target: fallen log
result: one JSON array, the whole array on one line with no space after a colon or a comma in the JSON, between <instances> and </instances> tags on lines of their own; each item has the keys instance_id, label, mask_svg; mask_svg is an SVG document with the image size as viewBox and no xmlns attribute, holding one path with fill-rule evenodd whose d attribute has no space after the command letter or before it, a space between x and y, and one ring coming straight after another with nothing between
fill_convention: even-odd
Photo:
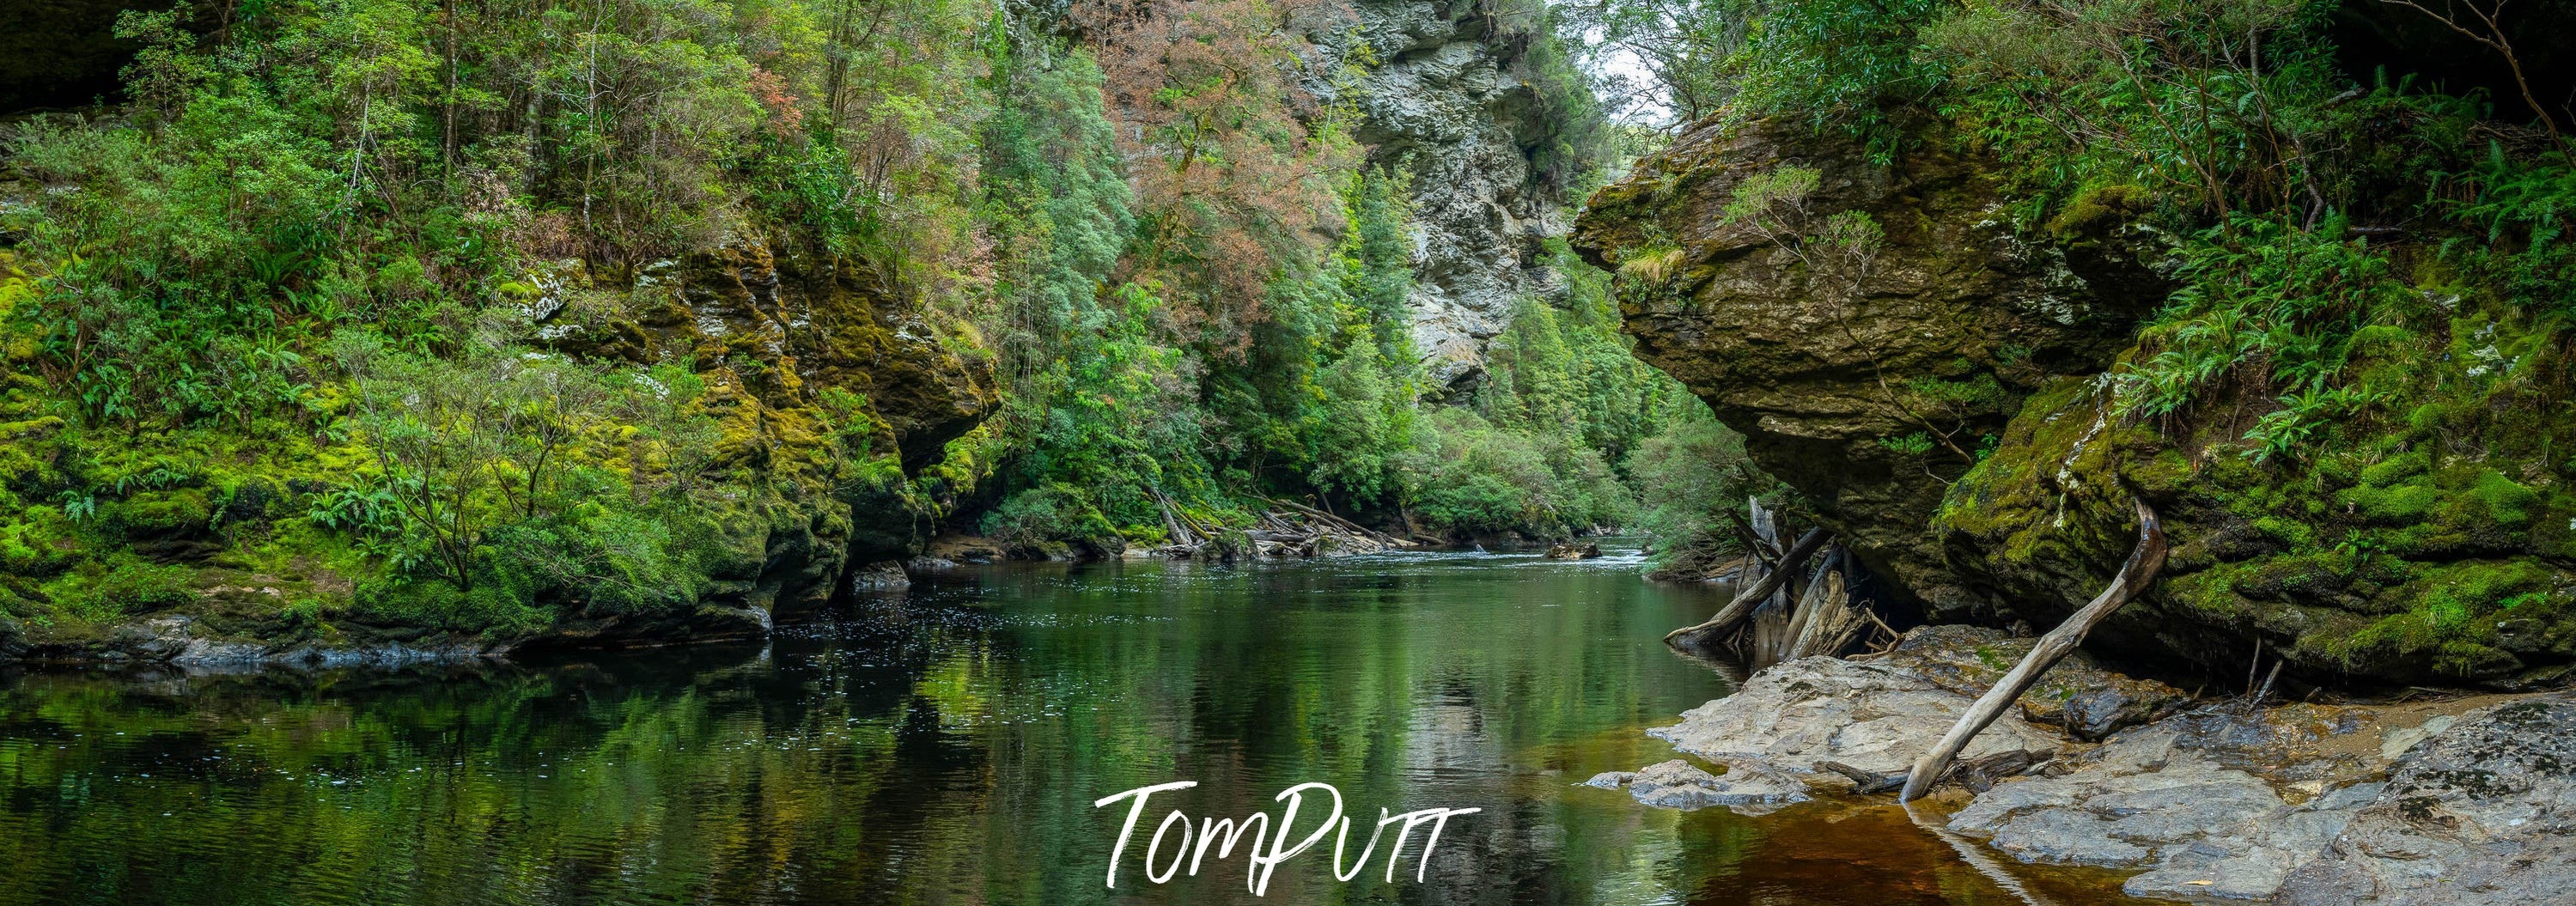
<instances>
[{"instance_id":1,"label":"fallen log","mask_svg":"<svg viewBox=\"0 0 2576 906\"><path fill-rule=\"evenodd\" d=\"M1292 501L1271 500L1263 499L1267 503L1276 506L1283 506L1303 515L1311 523L1316 523L1336 529L1341 533L1369 540L1383 547L1411 547L1416 545L1410 540L1370 529L1337 515Z\"/></svg>"},{"instance_id":2,"label":"fallen log","mask_svg":"<svg viewBox=\"0 0 2576 906\"><path fill-rule=\"evenodd\" d=\"M2051 666L2078 647L2090 630L2145 588L2160 570L2167 553L2167 540L2153 509L2141 499L2135 502L2139 522L2138 537L2132 553L2106 589L2039 640L2029 653L1966 712L1945 736L1914 765L1899 796L1901 803L1916 799L1937 784L1959 754L1975 736L2001 716Z\"/></svg>"},{"instance_id":3,"label":"fallen log","mask_svg":"<svg viewBox=\"0 0 2576 906\"><path fill-rule=\"evenodd\" d=\"M1784 554L1778 566L1751 586L1740 590L1733 599L1715 615L1699 624L1674 630L1663 638L1669 644L1681 644L1705 635L1730 629L1744 618L1796 573L1802 563L1828 540L1829 534L1821 528L1807 530Z\"/></svg>"}]
</instances>

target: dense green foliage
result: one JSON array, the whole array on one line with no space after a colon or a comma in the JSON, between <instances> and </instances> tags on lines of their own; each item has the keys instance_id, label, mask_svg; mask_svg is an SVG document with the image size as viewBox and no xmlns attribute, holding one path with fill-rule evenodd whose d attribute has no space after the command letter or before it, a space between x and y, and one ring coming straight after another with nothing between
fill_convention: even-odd
<instances>
[{"instance_id":1,"label":"dense green foliage","mask_svg":"<svg viewBox=\"0 0 2576 906\"><path fill-rule=\"evenodd\" d=\"M936 162L876 159L868 167L816 168L803 162L905 147L936 124L901 122L901 142L865 134L927 105L902 91L935 89L951 59L905 55L926 69L876 67L814 135L800 135L786 82L748 56L788 69L832 48L800 18L752 30L763 9L651 3L597 5L263 4L209 34L184 11L129 15L119 27L146 47L129 70L129 120L33 120L10 138L11 175L51 189L10 210L16 243L9 292L8 566L0 611L67 630L200 598L237 600L271 633L315 632L345 607L356 622L511 633L550 624L563 606L597 615L687 606L739 552L721 536L756 474L718 466L700 381L688 364L585 363L542 352L519 309L541 293L527 270L536 259L573 254L613 269L766 221L795 224L825 248L905 248L905 261L936 263L940 195L903 184L941 180ZM879 53L926 35L970 36L974 19L911 5ZM596 27L566 43L562 29L577 13ZM796 72L807 83L839 77L826 65Z\"/></svg>"},{"instance_id":2,"label":"dense green foliage","mask_svg":"<svg viewBox=\"0 0 2576 906\"><path fill-rule=\"evenodd\" d=\"M10 125L0 208L0 325L9 370L0 428L0 648L27 626L74 645L129 617L194 603L232 616L223 632L320 639L429 629L516 635L575 619L643 618L829 591L832 574L780 577L780 554L830 566L814 543L885 552L946 521L1044 550L1067 541L1104 551L1163 540L1168 508L1223 526L1289 497L1423 533L1562 534L1630 519L1637 494L1622 457L1668 426L1705 418L1666 378L1630 360L1598 278L1560 252L1571 295L1530 301L1495 346L1493 380L1457 406L1426 402L1410 340L1410 188L1400 160L1375 166L1350 134L1371 58L1364 46L1316 55L1309 35L1337 35L1347 12L1304 0L1071 4L1064 22L1023 22L1021 7L968 0L280 0L125 14L117 33L142 48L124 72L125 104ZM1574 197L1603 171L1601 114L1544 5L1503 3L1489 9L1539 99L1532 190ZM998 414L945 450L898 449L899 426L870 397L920 389L869 383L878 368L975 400L998 397ZM811 311L778 309L754 271L794 275ZM1308 84L1335 84L1341 102L1318 103ZM989 361L997 388L970 386Z\"/></svg>"},{"instance_id":3,"label":"dense green foliage","mask_svg":"<svg viewBox=\"0 0 2576 906\"><path fill-rule=\"evenodd\" d=\"M1599 279L1561 249L1557 264L1575 290L1557 308L1531 299L1493 345L1491 377L1462 410L1425 401L1407 320L1412 277L1405 174L1362 165L1347 136L1351 110L1329 106L1291 116L1314 99L1289 82L1198 77L1243 58L1292 59L1305 40L1253 11L1208 6L1180 16L1181 28L1144 35L1135 10L1076 6L1076 19L1110 38L1093 50L1024 40L995 75L998 111L985 127L986 187L1002 201L991 219L1003 241L1030 249L997 284L998 338L1016 385L1001 434L1004 499L981 527L1006 539L1069 539L1100 549L1165 540L1168 506L1217 525L1244 520L1271 496L1305 497L1420 532L1553 535L1624 522L1633 511L1634 487L1616 468L1625 451L1670 423L1701 416L1669 380L1631 359ZM1551 193L1576 194L1598 177L1606 134L1587 82L1556 42L1544 7L1505 4L1496 13L1529 48L1521 58L1555 127L1534 152L1533 171ZM1337 48L1343 70L1326 74L1348 97L1368 62L1364 45Z\"/></svg>"}]
</instances>

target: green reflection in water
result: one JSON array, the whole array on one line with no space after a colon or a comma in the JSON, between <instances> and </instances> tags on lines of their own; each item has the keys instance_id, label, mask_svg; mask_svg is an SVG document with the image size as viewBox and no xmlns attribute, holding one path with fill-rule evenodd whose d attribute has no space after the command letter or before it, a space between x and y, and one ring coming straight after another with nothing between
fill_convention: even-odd
<instances>
[{"instance_id":1,"label":"green reflection in water","mask_svg":"<svg viewBox=\"0 0 2576 906\"><path fill-rule=\"evenodd\" d=\"M1730 688L1714 667L1670 653L1659 634L1714 607L1700 592L1645 584L1626 560L1560 564L1524 556L1410 555L1237 568L1157 563L980 568L789 631L764 651L692 649L565 661L359 673L23 672L0 678L0 903L848 903L859 904L1310 903L2022 903L1890 808L1823 802L1762 818L1642 809L1619 793L1572 786L1589 775L1673 756L1639 732ZM1092 809L1096 797L1174 779L1201 785L1154 801L1199 817L1277 813L1273 794L1300 781L1332 782L1359 816L1439 805L1484 811L1452 820L1424 883L1413 883L1415 844L1387 885L1383 849L1354 883L1332 882L1329 843L1282 867L1264 899L1247 894L1241 854L1159 887L1142 878L1143 839L1128 850L1116 892L1101 883L1124 808ZM2061 902L2108 902L2116 878L2015 868L2023 883Z\"/></svg>"}]
</instances>

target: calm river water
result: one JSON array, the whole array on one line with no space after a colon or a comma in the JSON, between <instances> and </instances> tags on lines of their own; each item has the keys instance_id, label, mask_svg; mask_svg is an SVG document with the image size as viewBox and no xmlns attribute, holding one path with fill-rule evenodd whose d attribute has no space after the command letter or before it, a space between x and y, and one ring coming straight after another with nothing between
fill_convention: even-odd
<instances>
[{"instance_id":1,"label":"calm river water","mask_svg":"<svg viewBox=\"0 0 2576 906\"><path fill-rule=\"evenodd\" d=\"M1116 903L1974 904L2118 902L2114 876L1977 866L1884 804L1817 802L1758 818L1641 808L1623 793L1574 786L1589 775L1673 757L1640 732L1732 687L1714 666L1670 652L1658 636L1715 608L1705 592L1642 582L1633 555L1572 564L1519 555L1419 553L1237 568L1185 563L978 567L786 632L765 649L698 649L414 671L224 675L44 670L0 674L0 904L1063 904ZM1249 894L1243 852L1156 886L1139 867L1154 823L1174 807L1196 818L1277 814L1276 792L1306 781L1332 783L1362 818L1349 846L1357 853L1380 809L1481 808L1451 820L1420 883L1410 842L1393 884L1382 851L1348 884L1332 879L1330 839L1279 867L1263 898ZM1184 780L1199 787L1159 795L1108 890L1106 865L1127 809L1092 801L1134 787Z\"/></svg>"}]
</instances>

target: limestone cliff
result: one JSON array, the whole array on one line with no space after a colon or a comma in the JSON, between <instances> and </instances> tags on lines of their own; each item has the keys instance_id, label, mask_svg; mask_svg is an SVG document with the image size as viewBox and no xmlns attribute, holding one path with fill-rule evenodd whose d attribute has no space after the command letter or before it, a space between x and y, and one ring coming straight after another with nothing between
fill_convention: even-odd
<instances>
[{"instance_id":1,"label":"limestone cliff","mask_svg":"<svg viewBox=\"0 0 2576 906\"><path fill-rule=\"evenodd\" d=\"M1532 162L1565 125L1540 114L1541 88L1522 75L1533 37L1498 18L1490 4L1471 0L1361 0L1352 4L1357 30L1318 35L1329 55L1370 60L1363 82L1346 90L1320 78L1308 86L1327 102L1350 90L1362 116L1355 137L1370 147L1371 163L1403 173L1410 181L1414 223L1414 289L1410 298L1415 350L1424 357L1430 387L1456 390L1472 386L1483 374L1485 343L1507 327L1516 300L1562 295L1562 282L1546 262L1543 243L1566 233L1569 201L1559 177Z\"/></svg>"}]
</instances>

